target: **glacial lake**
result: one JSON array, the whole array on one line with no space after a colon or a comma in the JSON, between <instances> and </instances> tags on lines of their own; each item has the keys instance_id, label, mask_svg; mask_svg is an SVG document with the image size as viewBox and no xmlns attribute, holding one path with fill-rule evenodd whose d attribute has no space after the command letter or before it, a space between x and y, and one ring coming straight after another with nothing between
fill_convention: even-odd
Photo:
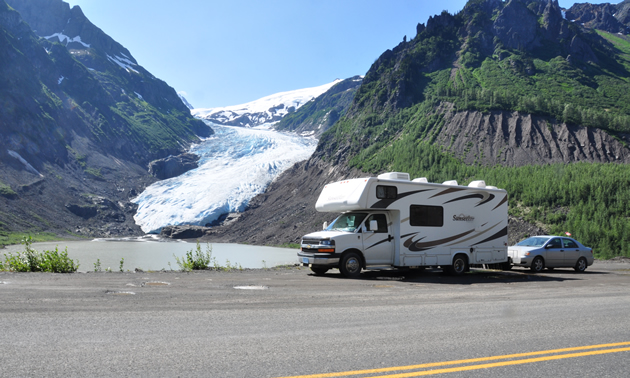
<instances>
[{"instance_id":1,"label":"glacial lake","mask_svg":"<svg viewBox=\"0 0 630 378\"><path fill-rule=\"evenodd\" d=\"M180 270L174 255L181 259L190 250L196 251L196 243L176 241L159 241L154 238L145 237L136 239L97 239L89 241L65 241L33 243L32 247L40 252L57 248L62 252L67 246L68 256L80 264L79 271L93 271L95 263L99 260L103 271L109 268L113 271L119 271L120 261L124 258L123 270L133 270L137 268L144 270ZM236 244L218 243L209 243L212 250L211 256L221 266L229 265L245 268L269 268L280 265L297 263L297 249L282 248ZM4 260L4 254L24 251L24 245L12 245L0 250L0 259ZM202 252L206 252L207 244L200 244Z\"/></svg>"}]
</instances>

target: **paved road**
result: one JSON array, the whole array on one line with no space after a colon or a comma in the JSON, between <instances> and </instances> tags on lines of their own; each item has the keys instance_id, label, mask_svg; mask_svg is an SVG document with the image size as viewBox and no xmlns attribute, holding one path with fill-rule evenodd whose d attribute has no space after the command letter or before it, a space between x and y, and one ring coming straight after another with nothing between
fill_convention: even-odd
<instances>
[{"instance_id":1,"label":"paved road","mask_svg":"<svg viewBox=\"0 0 630 378\"><path fill-rule=\"evenodd\" d=\"M517 269L510 272L474 271L458 279L432 271L415 274L370 271L357 280L342 279L335 271L323 277L312 276L305 268L232 272L79 273L75 274L0 273L0 377L35 376L131 376L280 377L304 375L326 377L400 377L438 374L445 377L501 377L510 376L547 377L626 377L630 368L630 263L596 262L584 275L561 269L537 275Z\"/></svg>"}]
</instances>

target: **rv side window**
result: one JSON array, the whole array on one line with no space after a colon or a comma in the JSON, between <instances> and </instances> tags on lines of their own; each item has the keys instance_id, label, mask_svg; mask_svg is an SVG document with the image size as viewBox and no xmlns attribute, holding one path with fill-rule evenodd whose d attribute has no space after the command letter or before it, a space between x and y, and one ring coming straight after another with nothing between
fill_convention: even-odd
<instances>
[{"instance_id":1,"label":"rv side window","mask_svg":"<svg viewBox=\"0 0 630 378\"><path fill-rule=\"evenodd\" d=\"M386 186L378 185L376 188L376 197L379 199L396 199L397 197L397 187L393 186Z\"/></svg>"},{"instance_id":2,"label":"rv side window","mask_svg":"<svg viewBox=\"0 0 630 378\"><path fill-rule=\"evenodd\" d=\"M410 226L433 227L442 227L444 223L443 218L444 220L443 214L444 212L443 207L439 206L411 205L410 208Z\"/></svg>"}]
</instances>

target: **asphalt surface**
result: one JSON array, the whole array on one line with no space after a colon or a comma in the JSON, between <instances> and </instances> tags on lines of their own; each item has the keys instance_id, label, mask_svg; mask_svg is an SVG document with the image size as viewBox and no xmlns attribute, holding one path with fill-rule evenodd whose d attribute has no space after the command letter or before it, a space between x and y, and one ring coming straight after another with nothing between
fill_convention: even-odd
<instances>
[{"instance_id":1,"label":"asphalt surface","mask_svg":"<svg viewBox=\"0 0 630 378\"><path fill-rule=\"evenodd\" d=\"M279 377L303 375L354 377L439 375L447 377L494 377L517 376L540 377L627 377L630 370L630 262L598 262L582 274L562 268L536 275L522 268L507 272L475 270L461 277L452 277L430 270L419 272L366 272L357 280L343 279L335 269L323 277L313 276L305 267L229 272L150 272L50 274L0 272L0 377L120 376L145 377Z\"/></svg>"}]
</instances>

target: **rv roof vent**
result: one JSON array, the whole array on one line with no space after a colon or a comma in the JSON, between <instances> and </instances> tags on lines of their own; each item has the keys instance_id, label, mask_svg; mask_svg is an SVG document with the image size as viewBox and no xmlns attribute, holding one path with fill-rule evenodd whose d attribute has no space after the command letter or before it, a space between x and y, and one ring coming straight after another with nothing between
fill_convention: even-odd
<instances>
[{"instance_id":1,"label":"rv roof vent","mask_svg":"<svg viewBox=\"0 0 630 378\"><path fill-rule=\"evenodd\" d=\"M458 184L456 180L449 180L451 181L446 181L441 184L445 185L454 186L458 186Z\"/></svg>"},{"instance_id":2,"label":"rv roof vent","mask_svg":"<svg viewBox=\"0 0 630 378\"><path fill-rule=\"evenodd\" d=\"M378 179L395 180L402 180L409 181L410 177L408 173L396 172L387 172L389 173L384 173L380 175L378 175Z\"/></svg>"},{"instance_id":3,"label":"rv roof vent","mask_svg":"<svg viewBox=\"0 0 630 378\"><path fill-rule=\"evenodd\" d=\"M426 177L422 177L420 178L416 178L412 180L412 182L427 183L428 183L428 181Z\"/></svg>"},{"instance_id":4,"label":"rv roof vent","mask_svg":"<svg viewBox=\"0 0 630 378\"><path fill-rule=\"evenodd\" d=\"M483 188L487 187L486 186L485 181L481 180L477 180L479 181L473 181L470 183L469 183L468 187Z\"/></svg>"}]
</instances>

